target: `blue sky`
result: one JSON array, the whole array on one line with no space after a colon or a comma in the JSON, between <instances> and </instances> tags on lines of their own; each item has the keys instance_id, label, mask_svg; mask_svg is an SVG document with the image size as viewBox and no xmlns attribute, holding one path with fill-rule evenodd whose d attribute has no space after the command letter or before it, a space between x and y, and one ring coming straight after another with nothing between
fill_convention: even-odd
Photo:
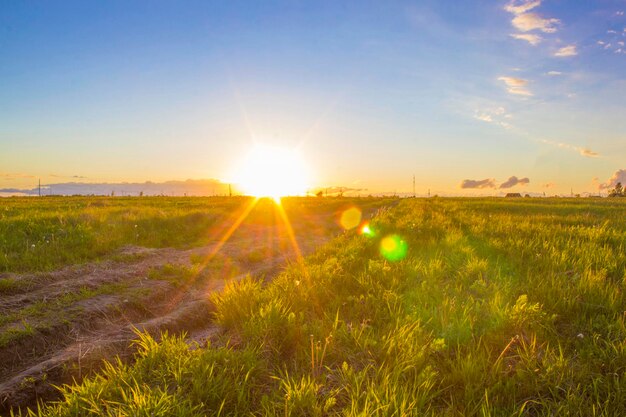
<instances>
[{"instance_id":1,"label":"blue sky","mask_svg":"<svg viewBox=\"0 0 626 417\"><path fill-rule=\"evenodd\" d=\"M45 181L158 181L193 178L226 179L253 143L299 148L313 173L313 186L341 185L377 191L410 191L414 173L419 193L428 189L441 194L495 194L512 175L521 180L511 191L561 193L595 191L626 166L626 1L535 1L511 2L487 1L341 2L297 1L275 2L125 2L2 2L0 11L0 188L32 186L36 177Z\"/></svg>"}]
</instances>

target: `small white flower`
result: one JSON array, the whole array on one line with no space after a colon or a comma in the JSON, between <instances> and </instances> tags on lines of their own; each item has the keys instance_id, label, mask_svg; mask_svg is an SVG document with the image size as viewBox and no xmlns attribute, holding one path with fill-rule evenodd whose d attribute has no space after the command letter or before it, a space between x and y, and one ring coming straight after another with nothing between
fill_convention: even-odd
<instances>
[{"instance_id":1,"label":"small white flower","mask_svg":"<svg viewBox=\"0 0 626 417\"><path fill-rule=\"evenodd\" d=\"M583 333L579 333L578 335L577 333L577 338L582 339L584 338L584 334Z\"/></svg>"}]
</instances>

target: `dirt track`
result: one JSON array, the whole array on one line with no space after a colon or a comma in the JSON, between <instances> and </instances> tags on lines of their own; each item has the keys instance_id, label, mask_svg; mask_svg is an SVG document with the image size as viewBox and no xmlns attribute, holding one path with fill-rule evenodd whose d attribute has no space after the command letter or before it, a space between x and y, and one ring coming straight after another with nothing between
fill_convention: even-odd
<instances>
[{"instance_id":1,"label":"dirt track","mask_svg":"<svg viewBox=\"0 0 626 417\"><path fill-rule=\"evenodd\" d=\"M135 338L135 328L158 336L161 331L177 332L186 331L192 339L202 343L218 330L211 321L212 306L207 294L222 289L229 280L241 278L248 274L270 278L296 256L286 230L276 226L250 226L242 225L219 250L213 262L204 268L199 268L196 264L217 250L216 244L185 250L126 247L113 260L65 268L53 272L10 276L23 284L21 292L0 298L0 314L8 314L21 311L29 311L42 306L53 306L61 300L72 301L49 314L41 314L39 326L35 321L35 331L0 349L0 411L18 406L33 405L38 399L54 399L58 392L50 384L70 383L74 379L80 379L97 368L103 359L115 356L128 357L133 352L129 342ZM183 285L177 285L169 280L151 277L151 272L167 266L195 267L199 275ZM315 228L316 232L303 223L308 232L305 239L297 239L302 255L310 253L339 231L336 227ZM24 322L16 321L0 327L4 331L13 328L23 331ZM113 286L116 291L97 293L105 285ZM94 291L94 296L82 297L89 291ZM315 219L308 220L320 225Z\"/></svg>"}]
</instances>

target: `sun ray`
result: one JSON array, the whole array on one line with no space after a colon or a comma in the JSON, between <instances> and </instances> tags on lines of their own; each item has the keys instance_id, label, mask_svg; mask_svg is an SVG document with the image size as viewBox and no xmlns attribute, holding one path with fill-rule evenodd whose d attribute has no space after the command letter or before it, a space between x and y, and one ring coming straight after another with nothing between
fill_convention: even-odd
<instances>
[{"instance_id":1,"label":"sun ray","mask_svg":"<svg viewBox=\"0 0 626 417\"><path fill-rule=\"evenodd\" d=\"M219 239L212 249L202 260L195 275L191 279L187 286L191 286L196 282L200 274L208 264L215 256L247 217L257 204L260 198L253 198L244 208L239 215L236 214L230 217L230 219L236 218L235 219L228 229ZM186 293L182 291L177 294L178 295L173 296L168 305L170 309L178 305ZM214 232L213 235L218 235L218 232Z\"/></svg>"}]
</instances>

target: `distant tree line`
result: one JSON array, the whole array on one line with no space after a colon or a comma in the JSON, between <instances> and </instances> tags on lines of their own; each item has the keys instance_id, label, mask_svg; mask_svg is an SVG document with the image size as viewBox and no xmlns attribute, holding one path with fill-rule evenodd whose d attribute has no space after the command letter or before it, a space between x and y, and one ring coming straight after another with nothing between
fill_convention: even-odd
<instances>
[{"instance_id":1,"label":"distant tree line","mask_svg":"<svg viewBox=\"0 0 626 417\"><path fill-rule=\"evenodd\" d=\"M608 197L626 197L626 194L621 182L617 182L617 183L613 189L609 191Z\"/></svg>"}]
</instances>

